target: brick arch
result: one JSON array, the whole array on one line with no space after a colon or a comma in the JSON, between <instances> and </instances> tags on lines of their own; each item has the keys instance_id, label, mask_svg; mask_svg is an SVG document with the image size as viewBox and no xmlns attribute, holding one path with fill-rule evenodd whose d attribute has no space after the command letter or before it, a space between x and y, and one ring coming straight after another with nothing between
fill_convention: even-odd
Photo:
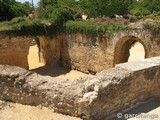
<instances>
[{"instance_id":1,"label":"brick arch","mask_svg":"<svg viewBox=\"0 0 160 120\"><path fill-rule=\"evenodd\" d=\"M147 58L148 57L148 53L147 48L144 42L140 39L134 36L127 36L120 38L117 42L114 49L114 55L113 66L115 66L117 64L127 62L130 55L129 50L134 42L139 42L143 45L145 53L145 56L143 57Z\"/></svg>"}]
</instances>

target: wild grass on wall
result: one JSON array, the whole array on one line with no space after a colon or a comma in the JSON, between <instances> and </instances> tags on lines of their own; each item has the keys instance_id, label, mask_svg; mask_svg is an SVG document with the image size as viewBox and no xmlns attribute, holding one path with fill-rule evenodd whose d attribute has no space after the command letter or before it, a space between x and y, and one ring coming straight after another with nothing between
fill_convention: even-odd
<instances>
[{"instance_id":1,"label":"wild grass on wall","mask_svg":"<svg viewBox=\"0 0 160 120\"><path fill-rule=\"evenodd\" d=\"M121 30L128 29L127 25L129 20L121 18L117 19L111 19L108 17L97 18L91 19L87 21L79 20L81 21L73 21L75 20L74 15L75 17L76 12L66 8L53 7L49 7L48 9L41 12L38 18L33 19L25 18L22 17L16 18L11 21L0 23L0 32L5 32L3 31L10 33L14 33L18 35L30 35L35 36L39 35L52 36L50 37L56 36L56 34L60 32L75 33L79 32L82 33L95 35L98 34L112 33Z\"/></svg>"},{"instance_id":2,"label":"wild grass on wall","mask_svg":"<svg viewBox=\"0 0 160 120\"><path fill-rule=\"evenodd\" d=\"M143 23L144 28L149 30L153 32L153 33L160 32L160 23L154 24L149 23L145 23L144 25Z\"/></svg>"},{"instance_id":3,"label":"wild grass on wall","mask_svg":"<svg viewBox=\"0 0 160 120\"><path fill-rule=\"evenodd\" d=\"M76 33L78 32L88 34L100 34L111 33L121 30L128 29L127 25L123 23L118 22L102 23L97 23L90 21L68 21L65 26L65 29L67 33Z\"/></svg>"}]
</instances>

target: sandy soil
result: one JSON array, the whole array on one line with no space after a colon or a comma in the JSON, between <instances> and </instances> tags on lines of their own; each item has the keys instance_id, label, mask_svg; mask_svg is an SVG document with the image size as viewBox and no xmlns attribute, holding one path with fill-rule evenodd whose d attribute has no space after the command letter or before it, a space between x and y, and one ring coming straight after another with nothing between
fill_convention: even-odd
<instances>
[{"instance_id":1,"label":"sandy soil","mask_svg":"<svg viewBox=\"0 0 160 120\"><path fill-rule=\"evenodd\" d=\"M42 58L41 57L42 62L39 62L38 53L38 49L36 45L32 46L31 46L29 50L28 60L29 62L29 69L38 73L42 75L48 75L53 77L64 78L73 80L77 78L85 76L92 77L92 75L85 74L81 72L74 70L72 70L64 68L58 67L59 68L54 68L50 66L45 66L45 63L44 63ZM130 56L128 62L130 62L144 59L144 49L142 44L138 42L136 42L134 46L130 49Z\"/></svg>"},{"instance_id":2,"label":"sandy soil","mask_svg":"<svg viewBox=\"0 0 160 120\"><path fill-rule=\"evenodd\" d=\"M42 57L41 60L42 58L42 62L39 62L38 51L38 49L36 45L32 46L31 46L29 50L28 60L29 62L29 69L38 73L42 75L48 75L54 77L69 79L73 80L77 78L85 76L92 77L92 75L90 75L74 70L72 70L60 67L56 68L54 68L50 66L45 66L45 62L44 64Z\"/></svg>"},{"instance_id":3,"label":"sandy soil","mask_svg":"<svg viewBox=\"0 0 160 120\"><path fill-rule=\"evenodd\" d=\"M28 58L29 66L30 71L32 69L34 69L45 65L45 64L42 59L42 62L39 62L38 52L38 48L37 45L32 45L34 46L30 46Z\"/></svg>"},{"instance_id":4,"label":"sandy soil","mask_svg":"<svg viewBox=\"0 0 160 120\"><path fill-rule=\"evenodd\" d=\"M82 120L79 118L77 118L64 115L60 114L54 113L50 110L46 108L42 108L38 107L29 106L18 104L6 102L0 101L0 120Z\"/></svg>"},{"instance_id":5,"label":"sandy soil","mask_svg":"<svg viewBox=\"0 0 160 120\"><path fill-rule=\"evenodd\" d=\"M160 102L159 100L155 100L153 99L151 100L150 100L146 102L140 103L142 104L138 106L134 108L133 108L130 110L124 113L120 113L116 116L119 116L112 119L110 120L160 120Z\"/></svg>"},{"instance_id":6,"label":"sandy soil","mask_svg":"<svg viewBox=\"0 0 160 120\"><path fill-rule=\"evenodd\" d=\"M129 120L160 120L160 101L156 100L151 100L153 101L150 101L146 103L143 105L141 105L133 110L131 110L133 111L129 113L132 115L137 114L140 116L138 117L136 117L128 119Z\"/></svg>"},{"instance_id":7,"label":"sandy soil","mask_svg":"<svg viewBox=\"0 0 160 120\"><path fill-rule=\"evenodd\" d=\"M81 120L81 119L64 115L55 113L52 111L46 108L35 107L31 106L24 105L13 103L4 102L0 101L0 120ZM60 68L53 68L49 66L44 66L46 65L42 62L39 62L38 53L38 49L36 45L30 47L29 52L28 58L29 64L29 69L43 75L47 75L55 77L70 79L75 79L81 76L92 76L90 75L84 74L84 73L73 70L71 70L59 67Z\"/></svg>"}]
</instances>

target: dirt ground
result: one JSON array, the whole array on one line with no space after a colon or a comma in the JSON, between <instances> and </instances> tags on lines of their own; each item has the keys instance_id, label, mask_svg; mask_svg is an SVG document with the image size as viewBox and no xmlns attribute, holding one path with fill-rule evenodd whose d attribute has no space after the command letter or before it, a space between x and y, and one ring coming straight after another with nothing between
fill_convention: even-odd
<instances>
[{"instance_id":1,"label":"dirt ground","mask_svg":"<svg viewBox=\"0 0 160 120\"><path fill-rule=\"evenodd\" d=\"M150 100L146 102L145 102L138 106L126 112L127 113L118 113L117 117L118 115L118 117L111 119L114 120L160 120L160 101L158 100L153 99L151 100ZM119 116L119 114L123 115L121 116Z\"/></svg>"},{"instance_id":2,"label":"dirt ground","mask_svg":"<svg viewBox=\"0 0 160 120\"><path fill-rule=\"evenodd\" d=\"M52 111L46 108L42 108L38 107L29 106L13 103L11 103L0 101L0 120L80 120L82 119L67 116L60 114L55 113ZM54 68L54 69L49 66L44 66L46 65L42 62L39 62L38 55L38 50L36 45L30 47L28 59L29 61L29 69L38 73L42 75L48 75L54 77L64 78L73 80L81 76L87 76L92 77L92 75L88 75L78 71L66 69L64 68ZM129 62L133 61L138 60L144 59L144 51L143 47L140 43L136 43L132 49L131 47L130 53L131 55L129 59ZM160 112L159 108L156 112ZM140 119L135 119L138 120Z\"/></svg>"},{"instance_id":3,"label":"dirt ground","mask_svg":"<svg viewBox=\"0 0 160 120\"><path fill-rule=\"evenodd\" d=\"M65 68L60 67L54 68L50 66L45 66L45 62L44 64L42 57L41 59L42 59L41 61L43 62L39 62L38 51L38 49L36 45L32 46L31 46L29 50L28 60L29 64L29 69L32 71L34 71L42 75L48 75L54 77L69 79L73 80L80 77L86 76L90 77L93 75L89 75L75 70L72 70Z\"/></svg>"},{"instance_id":4,"label":"dirt ground","mask_svg":"<svg viewBox=\"0 0 160 120\"><path fill-rule=\"evenodd\" d=\"M51 67L49 66L45 66L45 62L44 64L42 57L41 60L43 62L39 62L38 51L38 49L36 45L32 46L31 46L29 50L28 60L29 62L29 69L38 73L42 75L48 75L53 77L64 78L73 80L77 78L85 76L92 77L92 75L90 75L74 70L72 70L60 67L56 68ZM130 49L130 56L128 62L130 62L144 59L144 53L145 55L144 49L142 44L138 42L136 42L134 46Z\"/></svg>"},{"instance_id":5,"label":"dirt ground","mask_svg":"<svg viewBox=\"0 0 160 120\"><path fill-rule=\"evenodd\" d=\"M38 50L38 49L37 45L32 45L34 46L30 46L29 51L28 58L29 68L30 70L33 69L44 66L45 64L43 61L43 58L41 63L40 61L39 63Z\"/></svg>"},{"instance_id":6,"label":"dirt ground","mask_svg":"<svg viewBox=\"0 0 160 120\"><path fill-rule=\"evenodd\" d=\"M60 114L57 114L46 108L35 107L31 106L24 105L13 103L6 102L2 101L0 101L0 120L82 120L78 118L77 118L64 115Z\"/></svg>"},{"instance_id":7,"label":"dirt ground","mask_svg":"<svg viewBox=\"0 0 160 120\"><path fill-rule=\"evenodd\" d=\"M0 120L82 120L79 118L77 118L64 115L55 113L52 111L46 108L35 107L31 106L18 104L14 103L11 103L0 101ZM38 49L36 45L30 47L29 52L28 58L29 64L29 69L32 71L34 71L42 75L49 75L49 76L62 78L69 79L73 80L81 76L89 76L91 77L93 75L88 75L81 72L75 70L71 70L64 68L58 67L60 68L54 68L54 69L49 66L45 66L45 63L43 62L39 62L38 51Z\"/></svg>"}]
</instances>

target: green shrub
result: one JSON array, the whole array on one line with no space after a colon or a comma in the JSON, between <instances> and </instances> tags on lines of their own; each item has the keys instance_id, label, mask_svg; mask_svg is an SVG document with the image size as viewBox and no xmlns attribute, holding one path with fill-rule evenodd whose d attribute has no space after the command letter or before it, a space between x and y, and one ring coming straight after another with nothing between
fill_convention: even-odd
<instances>
[{"instance_id":1,"label":"green shrub","mask_svg":"<svg viewBox=\"0 0 160 120\"><path fill-rule=\"evenodd\" d=\"M34 36L41 35L51 36L51 37L55 36L60 32L75 33L79 32L87 34L101 34L110 33L128 28L126 24L127 22L128 24L128 20L124 19L115 20L115 21L110 19L106 17L101 18L101 22L95 22L95 20L83 21L67 21L75 19L73 17L75 13L72 10L64 8L56 7L49 7L48 9L44 11L42 9L42 12L39 17L35 19L21 18L16 18L11 21L7 22L4 22L0 24L0 30L1 32L6 31L10 33L14 33L18 35L30 35Z\"/></svg>"},{"instance_id":2,"label":"green shrub","mask_svg":"<svg viewBox=\"0 0 160 120\"><path fill-rule=\"evenodd\" d=\"M137 8L136 9L132 9L131 12L132 14L136 16L140 16L141 15L141 11Z\"/></svg>"},{"instance_id":3,"label":"green shrub","mask_svg":"<svg viewBox=\"0 0 160 120\"><path fill-rule=\"evenodd\" d=\"M147 23L142 25L145 27L143 28L151 30L153 32L159 32L160 30L160 25L156 24L153 24Z\"/></svg>"},{"instance_id":4,"label":"green shrub","mask_svg":"<svg viewBox=\"0 0 160 120\"><path fill-rule=\"evenodd\" d=\"M151 14L150 11L149 11L146 9L140 8L142 9L136 8L135 8L131 10L131 13L136 16L145 16Z\"/></svg>"},{"instance_id":5,"label":"green shrub","mask_svg":"<svg viewBox=\"0 0 160 120\"><path fill-rule=\"evenodd\" d=\"M89 21L68 21L65 26L66 27L65 29L67 33L79 33L77 32L88 34L101 34L110 33L121 30L126 29L127 29L127 25L126 25L122 23L115 22L104 24L106 23L96 23Z\"/></svg>"},{"instance_id":6,"label":"green shrub","mask_svg":"<svg viewBox=\"0 0 160 120\"><path fill-rule=\"evenodd\" d=\"M67 20L71 20L72 18L72 13L68 10L64 8L60 8L52 7L51 8L45 11L45 15L44 17L42 13L38 18L34 19L29 19L20 17L18 18L13 19L12 21L4 22L0 24L0 31L2 32L6 31L4 32L14 33L18 35L31 35L35 36L40 35L44 35L53 37L54 36L59 32L61 32L65 29L63 29L63 25Z\"/></svg>"},{"instance_id":7,"label":"green shrub","mask_svg":"<svg viewBox=\"0 0 160 120\"><path fill-rule=\"evenodd\" d=\"M159 11L155 14L158 16L160 16L160 11Z\"/></svg>"},{"instance_id":8,"label":"green shrub","mask_svg":"<svg viewBox=\"0 0 160 120\"><path fill-rule=\"evenodd\" d=\"M40 15L39 18L46 19L47 19L54 24L60 26L64 25L62 24L69 20L73 19L73 15L72 12L65 8L62 8L49 6L47 9L42 10Z\"/></svg>"},{"instance_id":9,"label":"green shrub","mask_svg":"<svg viewBox=\"0 0 160 120\"><path fill-rule=\"evenodd\" d=\"M155 20L160 20L160 16L155 16L151 14L151 15L144 16L143 19L149 19L147 18Z\"/></svg>"}]
</instances>

